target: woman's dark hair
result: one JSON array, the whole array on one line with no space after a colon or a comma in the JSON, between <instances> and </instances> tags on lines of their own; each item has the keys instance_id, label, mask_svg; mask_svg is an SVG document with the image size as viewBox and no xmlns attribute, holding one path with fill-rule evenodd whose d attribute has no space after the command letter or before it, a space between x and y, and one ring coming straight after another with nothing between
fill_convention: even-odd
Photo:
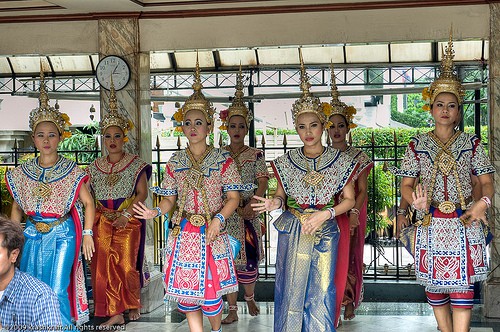
<instances>
[{"instance_id":1,"label":"woman's dark hair","mask_svg":"<svg viewBox=\"0 0 500 332\"><path fill-rule=\"evenodd\" d=\"M0 215L0 232L3 236L3 241L0 242L0 244L2 247L7 249L9 257L13 250L18 249L20 251L15 264L16 267L19 267L21 259L22 250L24 243L24 236L23 231L19 223L13 221L2 215Z\"/></svg>"}]
</instances>

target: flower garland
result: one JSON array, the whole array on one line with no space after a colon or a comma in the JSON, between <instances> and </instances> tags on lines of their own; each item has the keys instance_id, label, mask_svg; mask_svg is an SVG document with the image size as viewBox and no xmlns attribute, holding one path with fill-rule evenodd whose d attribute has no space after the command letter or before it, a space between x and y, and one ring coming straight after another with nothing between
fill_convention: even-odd
<instances>
[{"instance_id":1,"label":"flower garland","mask_svg":"<svg viewBox=\"0 0 500 332\"><path fill-rule=\"evenodd\" d=\"M220 130L227 130L227 122L229 113L229 109L225 109L219 113L219 118L222 122L222 125L220 126L219 127Z\"/></svg>"},{"instance_id":2,"label":"flower garland","mask_svg":"<svg viewBox=\"0 0 500 332\"><path fill-rule=\"evenodd\" d=\"M171 119L174 123L175 131L178 132L182 132L182 128L183 116L182 108L179 108L173 115Z\"/></svg>"},{"instance_id":3,"label":"flower garland","mask_svg":"<svg viewBox=\"0 0 500 332\"><path fill-rule=\"evenodd\" d=\"M425 87L422 91L422 98L425 103L422 108L425 111L429 111L431 110L430 103L431 96L430 92L429 87Z\"/></svg>"},{"instance_id":4,"label":"flower garland","mask_svg":"<svg viewBox=\"0 0 500 332\"><path fill-rule=\"evenodd\" d=\"M72 136L72 134L69 127L72 125L72 124L69 117L66 113L61 113L61 116L64 121L64 131L62 134L63 140Z\"/></svg>"},{"instance_id":5,"label":"flower garland","mask_svg":"<svg viewBox=\"0 0 500 332\"><path fill-rule=\"evenodd\" d=\"M127 135L128 131L134 128L134 125L132 121L130 120L128 120L127 123L126 128L124 128L124 138L123 140L125 143L129 141L129 139Z\"/></svg>"},{"instance_id":6,"label":"flower garland","mask_svg":"<svg viewBox=\"0 0 500 332\"><path fill-rule=\"evenodd\" d=\"M354 116L357 112L356 108L353 106L349 106L345 105L343 108L343 112L341 113L338 112L334 114L339 114L344 116L346 119L348 123L350 129L356 128L357 126L353 121ZM334 108L333 107L330 103L324 102L322 103L321 104L321 112L325 115L328 120L332 114L333 115ZM325 125L325 129L326 129L330 128L333 123L332 123L329 119Z\"/></svg>"}]
</instances>

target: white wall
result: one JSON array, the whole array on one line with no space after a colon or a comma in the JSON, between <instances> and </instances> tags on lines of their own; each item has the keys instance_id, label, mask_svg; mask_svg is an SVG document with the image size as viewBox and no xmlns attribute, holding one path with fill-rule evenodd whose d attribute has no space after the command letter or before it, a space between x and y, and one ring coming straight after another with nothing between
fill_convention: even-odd
<instances>
[{"instance_id":1,"label":"white wall","mask_svg":"<svg viewBox=\"0 0 500 332\"><path fill-rule=\"evenodd\" d=\"M38 99L21 96L0 95L0 99L4 99L0 105L0 130L29 130L29 115L30 111L39 105ZM96 110L94 119L99 120L99 107L98 102L67 100L60 100L59 103L61 112L69 114L70 122L74 125L81 126L90 123L89 112L92 103ZM54 100L50 100L50 105L54 106L56 101Z\"/></svg>"},{"instance_id":2,"label":"white wall","mask_svg":"<svg viewBox=\"0 0 500 332\"><path fill-rule=\"evenodd\" d=\"M140 19L140 51L202 49L289 45L305 45L423 40L445 40L452 22L456 41L471 38L489 38L489 5L480 5L433 7L418 8L295 13L187 18L163 19ZM0 55L29 54L55 54L94 53L98 52L98 20L83 21L23 23L0 24Z\"/></svg>"}]
</instances>

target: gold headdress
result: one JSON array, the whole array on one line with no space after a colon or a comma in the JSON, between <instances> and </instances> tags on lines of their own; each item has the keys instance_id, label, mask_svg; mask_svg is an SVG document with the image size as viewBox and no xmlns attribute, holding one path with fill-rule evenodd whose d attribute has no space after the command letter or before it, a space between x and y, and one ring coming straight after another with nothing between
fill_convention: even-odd
<instances>
[{"instance_id":1,"label":"gold headdress","mask_svg":"<svg viewBox=\"0 0 500 332\"><path fill-rule=\"evenodd\" d=\"M454 71L454 65L453 61L454 55L452 36L452 29L450 29L450 35L448 43L442 58L439 77L432 82L430 86L425 88L422 93L422 97L428 104L424 106L424 110L430 110L430 106L434 103L435 98L441 93L446 92L454 94L457 98L459 105L462 104L465 94L465 90Z\"/></svg>"},{"instance_id":2,"label":"gold headdress","mask_svg":"<svg viewBox=\"0 0 500 332\"><path fill-rule=\"evenodd\" d=\"M357 111L353 106L349 106L343 102L339 101L339 94L338 89L336 83L336 79L333 67L331 64L331 96L332 98L330 103L322 103L323 111L328 119L332 116L337 114L343 116L346 120L348 127L352 129L353 128L357 127L357 125L353 123L354 115ZM328 127L331 125L330 120L327 125Z\"/></svg>"},{"instance_id":3,"label":"gold headdress","mask_svg":"<svg viewBox=\"0 0 500 332\"><path fill-rule=\"evenodd\" d=\"M231 105L225 110L220 112L219 116L223 123L220 127L221 130L227 130L227 126L230 118L237 115L242 116L245 120L247 127L248 128L252 119L253 118L243 100L244 95L243 88L243 79L242 74L241 65L237 76L236 89L235 96L233 100Z\"/></svg>"},{"instance_id":4,"label":"gold headdress","mask_svg":"<svg viewBox=\"0 0 500 332\"><path fill-rule=\"evenodd\" d=\"M184 119L187 112L191 110L197 110L201 111L204 115L208 124L212 124L215 110L211 101L207 100L201 91L203 87L201 83L198 55L197 53L196 66L194 76L194 82L192 86L194 91L192 95L188 98L182 107L177 110L173 116L173 120L180 124Z\"/></svg>"},{"instance_id":5,"label":"gold headdress","mask_svg":"<svg viewBox=\"0 0 500 332\"><path fill-rule=\"evenodd\" d=\"M67 138L71 136L71 132L69 130L69 126L71 126L70 120L68 115L60 112L58 107L54 108L49 105L49 98L46 89L44 78L44 74L41 62L40 65L40 77L39 100L39 107L34 109L30 112L29 121L29 126L32 132L34 132L38 124L42 122L50 122L55 124L59 133L63 138Z\"/></svg>"},{"instance_id":6,"label":"gold headdress","mask_svg":"<svg viewBox=\"0 0 500 332\"><path fill-rule=\"evenodd\" d=\"M112 78L111 79L110 93L109 102L109 110L107 114L103 116L99 124L101 134L104 134L107 129L112 126L116 126L123 130L125 136L129 130L133 128L133 123L129 120L128 120L122 115L118 114L118 106L117 101L116 94ZM126 137L124 141L127 141Z\"/></svg>"},{"instance_id":7,"label":"gold headdress","mask_svg":"<svg viewBox=\"0 0 500 332\"><path fill-rule=\"evenodd\" d=\"M319 98L313 96L309 90L311 85L310 85L306 71L304 66L302 54L301 49L299 49L299 54L301 70L301 77L300 75L301 82L300 87L302 91L302 94L300 98L293 103L292 108L292 116L294 124L296 124L298 118L301 114L310 113L316 114L322 124L326 123L327 119L325 115L322 111L321 104Z\"/></svg>"}]
</instances>

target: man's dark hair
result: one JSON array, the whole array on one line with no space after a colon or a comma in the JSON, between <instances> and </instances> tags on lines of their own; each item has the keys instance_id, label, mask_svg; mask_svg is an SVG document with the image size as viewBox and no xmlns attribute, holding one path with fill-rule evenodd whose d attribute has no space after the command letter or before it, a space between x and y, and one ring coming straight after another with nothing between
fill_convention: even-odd
<instances>
[{"instance_id":1,"label":"man's dark hair","mask_svg":"<svg viewBox=\"0 0 500 332\"><path fill-rule=\"evenodd\" d=\"M7 249L9 257L13 250L19 249L20 251L15 264L16 268L20 266L22 250L24 243L24 236L23 231L19 223L13 221L2 215L0 215L0 232L3 236L3 241L0 242L0 244L2 247Z\"/></svg>"}]
</instances>

